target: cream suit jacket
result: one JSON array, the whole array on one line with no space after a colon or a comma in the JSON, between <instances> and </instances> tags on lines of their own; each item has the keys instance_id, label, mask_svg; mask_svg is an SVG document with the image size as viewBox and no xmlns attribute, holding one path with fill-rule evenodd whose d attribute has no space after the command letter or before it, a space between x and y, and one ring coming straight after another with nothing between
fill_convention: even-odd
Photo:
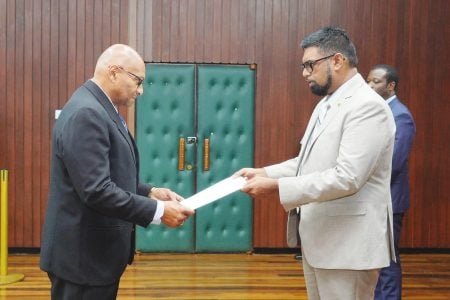
<instances>
[{"instance_id":1,"label":"cream suit jacket","mask_svg":"<svg viewBox=\"0 0 450 300\"><path fill-rule=\"evenodd\" d=\"M392 207L390 193L391 166L395 132L395 123L391 112L384 100L367 85L361 75L357 74L351 79L340 97L333 102L318 133L311 137L311 143L305 148L306 142L313 129L321 102L316 107L312 115L301 143L302 145L299 157L274 165L264 168L270 178L278 178L280 202L286 211L300 207L301 215L299 229L303 254L314 268L363 270L380 268L388 266L393 253ZM299 169L299 158L303 158Z\"/></svg>"}]
</instances>

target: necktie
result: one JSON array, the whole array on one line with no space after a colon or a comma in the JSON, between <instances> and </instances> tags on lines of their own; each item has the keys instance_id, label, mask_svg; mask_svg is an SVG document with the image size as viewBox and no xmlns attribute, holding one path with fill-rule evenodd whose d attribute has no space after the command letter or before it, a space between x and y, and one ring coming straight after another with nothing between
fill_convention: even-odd
<instances>
[{"instance_id":1,"label":"necktie","mask_svg":"<svg viewBox=\"0 0 450 300\"><path fill-rule=\"evenodd\" d=\"M326 101L324 102L323 102L319 108L318 117L317 119L314 127L312 136L315 137L316 137L318 132L322 125L325 119L327 112L330 107L330 104Z\"/></svg>"},{"instance_id":2,"label":"necktie","mask_svg":"<svg viewBox=\"0 0 450 300\"><path fill-rule=\"evenodd\" d=\"M319 110L318 123L319 126L322 125L323 122L326 116L327 112L330 107L330 104L328 102L324 102L321 106Z\"/></svg>"},{"instance_id":3,"label":"necktie","mask_svg":"<svg viewBox=\"0 0 450 300\"><path fill-rule=\"evenodd\" d=\"M120 113L118 113L120 119L126 131L128 132L128 129L126 123L124 119Z\"/></svg>"},{"instance_id":4,"label":"necktie","mask_svg":"<svg viewBox=\"0 0 450 300\"><path fill-rule=\"evenodd\" d=\"M325 119L326 115L327 112L330 107L330 104L326 101L324 102L323 102L319 108L318 116L315 121L314 126L304 145L305 149L309 149L311 144L317 135L321 126ZM296 174L298 175L303 164L304 158L304 157L306 150L304 150L299 158L299 161Z\"/></svg>"}]
</instances>

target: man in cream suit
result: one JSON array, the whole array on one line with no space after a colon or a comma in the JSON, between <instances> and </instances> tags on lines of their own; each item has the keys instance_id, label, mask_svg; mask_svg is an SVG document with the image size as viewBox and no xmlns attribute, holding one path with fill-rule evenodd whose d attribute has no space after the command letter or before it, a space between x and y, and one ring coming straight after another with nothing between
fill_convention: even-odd
<instances>
[{"instance_id":1,"label":"man in cream suit","mask_svg":"<svg viewBox=\"0 0 450 300\"><path fill-rule=\"evenodd\" d=\"M325 27L307 36L300 45L304 50L302 62L303 76L314 94L323 97L314 110L301 143L301 150L299 156L281 163L263 168L245 168L235 173L248 179L242 190L254 197L277 189L281 203L285 210L290 212L288 222L288 241L292 246L297 228L289 230L295 222L298 210L301 216L298 229L301 240L304 272L309 299L373 299L374 291L377 282L379 269L388 266L392 255L392 209L390 197L390 186L391 166L395 132L395 123L390 109L381 97L368 86L356 69L357 59L355 47L344 30L336 27Z\"/></svg>"}]
</instances>

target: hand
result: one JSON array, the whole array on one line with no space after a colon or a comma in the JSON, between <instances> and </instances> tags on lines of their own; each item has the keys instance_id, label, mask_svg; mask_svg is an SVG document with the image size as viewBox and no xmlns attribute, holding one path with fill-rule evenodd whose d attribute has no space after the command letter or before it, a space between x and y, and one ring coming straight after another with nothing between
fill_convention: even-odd
<instances>
[{"instance_id":1,"label":"hand","mask_svg":"<svg viewBox=\"0 0 450 300\"><path fill-rule=\"evenodd\" d=\"M182 225L187 218L195 213L194 211L182 205L176 200L169 200L164 202L164 213L162 217L161 216L161 221L166 225L170 227L177 227Z\"/></svg>"},{"instance_id":2,"label":"hand","mask_svg":"<svg viewBox=\"0 0 450 300\"><path fill-rule=\"evenodd\" d=\"M255 176L251 179L249 179L241 190L241 191L246 193L252 196L253 197L255 197L261 194L265 194L273 192L277 190L278 190L278 181L279 180L260 176Z\"/></svg>"},{"instance_id":3,"label":"hand","mask_svg":"<svg viewBox=\"0 0 450 300\"><path fill-rule=\"evenodd\" d=\"M256 176L258 176L267 177L267 173L265 172L264 168L243 168L233 174L232 177L237 177L241 176L248 180L253 178Z\"/></svg>"},{"instance_id":4,"label":"hand","mask_svg":"<svg viewBox=\"0 0 450 300\"><path fill-rule=\"evenodd\" d=\"M171 190L167 188L155 188L154 187L149 195L150 198L156 199L164 201L176 200L177 201L182 201L184 198Z\"/></svg>"}]
</instances>

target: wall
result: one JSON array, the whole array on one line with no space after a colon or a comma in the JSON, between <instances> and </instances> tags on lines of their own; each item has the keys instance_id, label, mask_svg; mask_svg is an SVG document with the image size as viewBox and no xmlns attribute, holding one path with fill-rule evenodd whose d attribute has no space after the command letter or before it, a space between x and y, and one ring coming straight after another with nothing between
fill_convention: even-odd
<instances>
[{"instance_id":1,"label":"wall","mask_svg":"<svg viewBox=\"0 0 450 300\"><path fill-rule=\"evenodd\" d=\"M0 0L0 168L9 169L9 246L14 247L40 247L41 227L44 219L48 188L51 128L54 122L54 111L61 108L76 88L92 75L97 57L109 44L128 41L128 2L119 0L106 1L32 0Z\"/></svg>"},{"instance_id":2,"label":"wall","mask_svg":"<svg viewBox=\"0 0 450 300\"><path fill-rule=\"evenodd\" d=\"M348 0L196 0L62 1L0 0L0 166L10 169L10 247L37 247L45 208L48 179L49 140L54 110L61 107L75 87L91 76L97 55L109 44L120 41L132 44L148 62L176 62L257 64L255 156L255 166L262 166L278 162L296 155L299 149L299 142L317 98L311 94L301 76L299 65L303 53L297 45L304 36L323 25L335 24L347 29L357 48L360 61L359 70L365 77L373 64L386 63L396 66L400 72L399 96L409 107L415 117L418 131L411 159L411 182L412 206L406 217L401 243L402 247L450 248L450 202L446 189L450 171L450 128L448 118L450 111L450 88L448 84L450 69L447 58L450 48L450 1L390 0L370 1ZM268 248L285 247L285 215L275 194L255 199L254 224L254 246ZM133 109L128 114L128 125L134 124Z\"/></svg>"}]
</instances>

